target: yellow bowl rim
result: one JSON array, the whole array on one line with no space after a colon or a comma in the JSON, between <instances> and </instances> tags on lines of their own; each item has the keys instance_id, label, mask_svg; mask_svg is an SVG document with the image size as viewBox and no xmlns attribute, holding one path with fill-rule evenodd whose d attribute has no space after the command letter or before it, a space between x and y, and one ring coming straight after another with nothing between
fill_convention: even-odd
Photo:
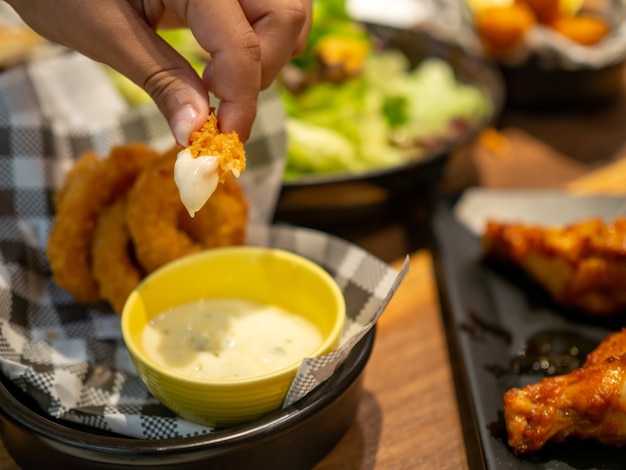
<instances>
[{"instance_id":1,"label":"yellow bowl rim","mask_svg":"<svg viewBox=\"0 0 626 470\"><path fill-rule=\"evenodd\" d=\"M175 260L157 269L144 278L131 294L127 303L141 287L165 270L172 270L193 263L194 259L229 252L253 251L254 252L269 251L298 262L328 281L327 283L339 301L339 311L330 333L326 336L321 344L308 356L287 366L268 373L237 379L200 379L174 372L164 367L141 352L130 339L131 335L129 331L125 303L121 316L121 325L123 340L129 352L133 358L139 358L142 363L161 374L171 379L175 379L189 384L217 386L249 385L287 374L292 372L296 374L302 361L307 358L319 357L322 351L328 348L331 343L340 342L346 318L346 311L345 298L335 279L323 268L318 264L306 257L284 249L262 246L246 245L228 247L218 247L191 254Z\"/></svg>"}]
</instances>

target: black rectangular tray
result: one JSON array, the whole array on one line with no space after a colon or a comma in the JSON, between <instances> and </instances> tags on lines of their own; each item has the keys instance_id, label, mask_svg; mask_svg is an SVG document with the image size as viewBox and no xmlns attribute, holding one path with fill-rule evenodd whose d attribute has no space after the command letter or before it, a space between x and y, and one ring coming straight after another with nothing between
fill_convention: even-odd
<instances>
[{"instance_id":1,"label":"black rectangular tray","mask_svg":"<svg viewBox=\"0 0 626 470\"><path fill-rule=\"evenodd\" d=\"M608 332L619 329L626 321L616 320L602 322L564 312L550 300L543 290L521 272L501 271L481 259L480 234L486 218L492 216L501 220L561 224L596 215L610 221L617 215L626 213L626 198L610 197L574 197L557 192L477 190L465 192L460 200L441 198L434 202L432 225L434 266L454 376L469 464L471 468L506 469L563 469L626 468L626 448L612 448L589 440L547 445L540 451L522 457L514 455L508 446L503 415L503 395L509 388L539 381L543 376L529 371L527 358L518 356L525 346L547 340L554 353L571 350L572 345L580 349L578 355L565 354L569 362L554 361L558 371L584 361L586 353L593 349Z\"/></svg>"}]
</instances>

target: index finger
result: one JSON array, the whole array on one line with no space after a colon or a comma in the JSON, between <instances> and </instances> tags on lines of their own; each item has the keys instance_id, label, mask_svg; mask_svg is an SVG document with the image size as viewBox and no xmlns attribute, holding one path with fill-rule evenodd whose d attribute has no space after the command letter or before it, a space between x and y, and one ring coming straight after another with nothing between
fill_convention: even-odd
<instances>
[{"instance_id":1,"label":"index finger","mask_svg":"<svg viewBox=\"0 0 626 470\"><path fill-rule=\"evenodd\" d=\"M240 0L242 7L260 42L262 62L262 88L268 87L286 63L295 55L303 50L307 39L310 27L312 0L274 0L270 1L248 0Z\"/></svg>"},{"instance_id":2,"label":"index finger","mask_svg":"<svg viewBox=\"0 0 626 470\"><path fill-rule=\"evenodd\" d=\"M223 132L236 131L243 141L247 140L255 118L258 96L261 89L262 66L260 45L256 34L249 23L238 1L234 0L208 1L188 0L184 14L190 29L198 42L211 55L209 89L220 101L219 109L220 127Z\"/></svg>"}]
</instances>

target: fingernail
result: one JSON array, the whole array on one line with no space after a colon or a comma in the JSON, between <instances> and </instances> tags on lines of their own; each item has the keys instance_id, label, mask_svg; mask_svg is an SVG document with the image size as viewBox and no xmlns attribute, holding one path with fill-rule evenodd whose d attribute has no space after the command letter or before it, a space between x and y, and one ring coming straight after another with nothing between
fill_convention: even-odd
<instances>
[{"instance_id":1,"label":"fingernail","mask_svg":"<svg viewBox=\"0 0 626 470\"><path fill-rule=\"evenodd\" d=\"M213 91L214 65L213 59L210 56L207 61L202 75L202 79L207 89Z\"/></svg>"},{"instance_id":2,"label":"fingernail","mask_svg":"<svg viewBox=\"0 0 626 470\"><path fill-rule=\"evenodd\" d=\"M182 107L179 111L177 111L172 119L172 130L175 138L178 143L183 146L187 146L189 144L189 140L192 130L193 121L198 117L198 113L190 104Z\"/></svg>"}]
</instances>

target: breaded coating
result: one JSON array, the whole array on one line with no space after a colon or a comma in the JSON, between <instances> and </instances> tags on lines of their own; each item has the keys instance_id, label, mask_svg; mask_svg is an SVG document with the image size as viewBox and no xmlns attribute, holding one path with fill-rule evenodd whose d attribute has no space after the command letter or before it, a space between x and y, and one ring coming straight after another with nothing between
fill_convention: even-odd
<instances>
[{"instance_id":1,"label":"breaded coating","mask_svg":"<svg viewBox=\"0 0 626 470\"><path fill-rule=\"evenodd\" d=\"M220 161L220 165L218 169L220 182L223 182L227 174L232 172L235 177L239 177L246 167L246 159L244 147L237 134L233 132L226 134L220 132L216 115L212 111L209 116L207 121L200 130L192 133L190 137L190 143L189 148L191 155L195 158L202 155L218 156Z\"/></svg>"},{"instance_id":2,"label":"breaded coating","mask_svg":"<svg viewBox=\"0 0 626 470\"><path fill-rule=\"evenodd\" d=\"M86 173L98 163L102 159L95 152L89 151L81 155L74 163L67 173L62 187L57 191L55 193L53 197L53 202L55 210L57 210L62 200L65 196L74 182L78 181Z\"/></svg>"},{"instance_id":3,"label":"breaded coating","mask_svg":"<svg viewBox=\"0 0 626 470\"><path fill-rule=\"evenodd\" d=\"M91 245L98 218L105 208L127 192L147 162L155 157L155 153L142 143L114 148L108 158L104 158L83 173L80 178L70 178L71 183L68 187L67 192L60 198L55 219L49 235L46 251L55 282L61 287L71 293L77 302L84 304L96 302L100 299L98 284L93 275L91 257Z\"/></svg>"},{"instance_id":4,"label":"breaded coating","mask_svg":"<svg viewBox=\"0 0 626 470\"><path fill-rule=\"evenodd\" d=\"M177 149L173 149L152 162L138 178L128 197L126 213L126 220L135 248L137 260L148 273L169 262L188 254L212 247L241 244L244 240L245 229L247 222L247 201L235 180L226 177L225 183L218 186L209 203L196 215L195 220L188 216L179 196L173 175ZM183 227L195 227L191 236ZM185 216L191 220L181 223Z\"/></svg>"},{"instance_id":5,"label":"breaded coating","mask_svg":"<svg viewBox=\"0 0 626 470\"><path fill-rule=\"evenodd\" d=\"M182 212L180 223L183 230L196 242L207 248L242 244L245 240L245 231L248 212L248 204L242 189L234 177L228 175L223 183L219 185L215 192L200 211L196 213L194 218L190 217L186 211Z\"/></svg>"},{"instance_id":6,"label":"breaded coating","mask_svg":"<svg viewBox=\"0 0 626 470\"><path fill-rule=\"evenodd\" d=\"M133 253L134 250L126 223L126 198L121 198L103 211L98 219L91 247L93 274L99 286L100 297L109 302L117 314L121 313L126 300L132 291L140 282L144 274L135 261Z\"/></svg>"}]
</instances>

